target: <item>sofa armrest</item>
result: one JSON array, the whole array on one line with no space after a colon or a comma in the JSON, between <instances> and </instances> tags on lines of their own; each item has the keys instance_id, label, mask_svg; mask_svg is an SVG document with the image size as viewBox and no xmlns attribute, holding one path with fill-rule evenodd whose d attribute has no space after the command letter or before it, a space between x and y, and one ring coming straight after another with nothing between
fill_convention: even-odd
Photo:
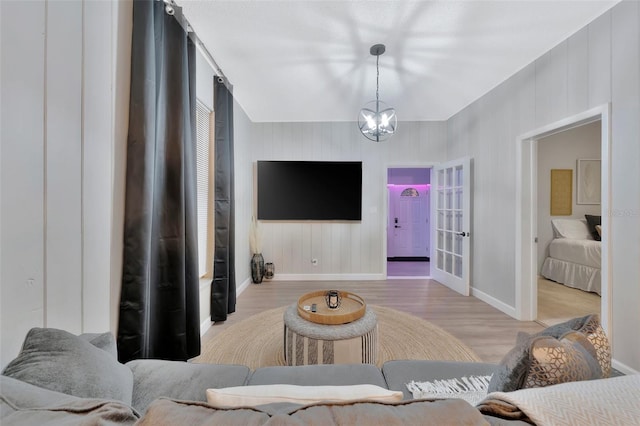
<instances>
[{"instance_id":1,"label":"sofa armrest","mask_svg":"<svg viewBox=\"0 0 640 426\"><path fill-rule=\"evenodd\" d=\"M160 396L175 399L197 401L206 401L206 388L220 388L244 385L250 372L249 367L238 365L202 364L185 362L143 359L131 361L126 364L132 371L134 380L132 406L141 413L144 413L151 402Z\"/></svg>"},{"instance_id":2,"label":"sofa armrest","mask_svg":"<svg viewBox=\"0 0 640 426\"><path fill-rule=\"evenodd\" d=\"M404 395L404 399L413 399L413 397L406 387L406 383L413 381L420 382L456 378L474 375L491 375L497 368L496 364L473 362L441 361L419 360L402 360L400 361L389 361L385 363L382 368L382 372L386 381L388 389L396 391L402 391Z\"/></svg>"}]
</instances>

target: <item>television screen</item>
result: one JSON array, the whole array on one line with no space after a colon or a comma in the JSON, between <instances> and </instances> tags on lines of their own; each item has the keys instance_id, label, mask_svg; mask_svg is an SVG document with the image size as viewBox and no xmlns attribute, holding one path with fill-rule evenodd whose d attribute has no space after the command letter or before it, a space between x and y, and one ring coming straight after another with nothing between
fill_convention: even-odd
<instances>
[{"instance_id":1,"label":"television screen","mask_svg":"<svg viewBox=\"0 0 640 426\"><path fill-rule=\"evenodd\" d=\"M257 216L259 220L361 220L362 190L362 162L288 161L257 161Z\"/></svg>"}]
</instances>

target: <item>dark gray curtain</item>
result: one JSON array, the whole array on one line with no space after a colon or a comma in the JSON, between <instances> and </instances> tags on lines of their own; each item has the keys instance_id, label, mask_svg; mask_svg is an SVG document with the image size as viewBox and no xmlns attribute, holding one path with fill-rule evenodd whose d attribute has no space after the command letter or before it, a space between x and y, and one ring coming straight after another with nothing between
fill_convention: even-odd
<instances>
[{"instance_id":1,"label":"dark gray curtain","mask_svg":"<svg viewBox=\"0 0 640 426\"><path fill-rule=\"evenodd\" d=\"M164 13L164 2L149 0L134 1L129 131L128 135L123 270L118 337L119 361L124 362L132 359L151 358L185 360L200 354L199 312L199 281L197 264L195 126L195 47L175 18Z\"/></svg>"},{"instance_id":2,"label":"dark gray curtain","mask_svg":"<svg viewBox=\"0 0 640 426\"><path fill-rule=\"evenodd\" d=\"M211 290L211 321L223 321L227 320L227 314L235 312L236 298L235 266L234 201L234 171L233 132L233 96L222 81L217 78L214 84L215 139L215 233L214 256L213 278Z\"/></svg>"}]
</instances>

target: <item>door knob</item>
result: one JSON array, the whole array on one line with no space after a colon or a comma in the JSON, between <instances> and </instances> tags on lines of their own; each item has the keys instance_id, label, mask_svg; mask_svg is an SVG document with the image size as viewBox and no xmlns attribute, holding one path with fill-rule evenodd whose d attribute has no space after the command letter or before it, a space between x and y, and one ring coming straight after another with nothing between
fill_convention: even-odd
<instances>
[{"instance_id":1,"label":"door knob","mask_svg":"<svg viewBox=\"0 0 640 426\"><path fill-rule=\"evenodd\" d=\"M393 227L397 228L401 228L401 226L396 225Z\"/></svg>"},{"instance_id":2,"label":"door knob","mask_svg":"<svg viewBox=\"0 0 640 426\"><path fill-rule=\"evenodd\" d=\"M464 232L458 232L455 234L463 237L471 235L470 234L463 231Z\"/></svg>"}]
</instances>

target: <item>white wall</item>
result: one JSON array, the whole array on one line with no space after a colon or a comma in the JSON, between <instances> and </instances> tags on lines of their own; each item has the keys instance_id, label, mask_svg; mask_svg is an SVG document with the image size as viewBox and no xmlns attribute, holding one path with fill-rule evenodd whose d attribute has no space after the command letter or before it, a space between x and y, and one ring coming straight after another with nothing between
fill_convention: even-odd
<instances>
[{"instance_id":1,"label":"white wall","mask_svg":"<svg viewBox=\"0 0 640 426\"><path fill-rule=\"evenodd\" d=\"M386 142L376 143L367 140L359 132L356 123L345 122L341 123L254 123L249 156L242 167L255 167L256 160L308 160L363 161L363 188L362 221L354 223L324 222L263 222L264 235L263 254L266 262L275 263L276 279L383 279L386 254L386 229L387 191L386 184L387 168L393 166L428 165L445 160L446 123L442 122L403 122L399 124L397 134ZM236 223L236 229L248 229L250 214ZM252 179L237 190L252 193ZM243 257L248 266L249 260L248 245ZM318 266L313 266L311 262L312 257L318 259ZM243 262L240 254L236 261Z\"/></svg>"},{"instance_id":2,"label":"white wall","mask_svg":"<svg viewBox=\"0 0 640 426\"><path fill-rule=\"evenodd\" d=\"M597 121L588 124L546 137L538 140L538 165L537 169L538 177L537 183L538 193L537 201L538 243L538 271L540 271L544 260L548 255L548 246L554 237L550 221L555 218L577 218L584 219L585 214L594 215L601 215L601 205L591 205L577 204L577 159L601 159L601 122ZM551 169L573 169L573 177L572 214L568 216L550 216L550 173Z\"/></svg>"},{"instance_id":3,"label":"white wall","mask_svg":"<svg viewBox=\"0 0 640 426\"><path fill-rule=\"evenodd\" d=\"M609 102L612 108L611 183L611 214L612 264L612 296L613 356L619 364L640 372L640 340L637 333L640 328L640 271L637 266L640 259L640 150L640 13L640 1L623 1L453 117L448 122L447 158L451 159L467 155L474 157L474 200L473 279L474 294L487 295L505 306L515 309L515 239L516 183L515 168L517 136L569 116Z\"/></svg>"},{"instance_id":4,"label":"white wall","mask_svg":"<svg viewBox=\"0 0 640 426\"><path fill-rule=\"evenodd\" d=\"M250 260L249 237L249 226L252 215L252 193L253 171L251 163L252 154L251 149L255 127L241 106L234 99L234 168L235 190L235 254L236 288L239 293L250 283Z\"/></svg>"},{"instance_id":5,"label":"white wall","mask_svg":"<svg viewBox=\"0 0 640 426\"><path fill-rule=\"evenodd\" d=\"M120 209L122 165L128 105L128 67L127 36L130 44L131 24L131 4L127 2L84 2L76 1L0 1L1 29L2 94L1 105L1 211L0 263L1 343L0 364L4 365L16 355L27 331L33 326L62 328L75 333L104 331L114 327L113 313L117 305L115 283L120 281L119 259L112 258L112 252L121 253L121 241L113 241L120 222L114 209Z\"/></svg>"}]
</instances>

